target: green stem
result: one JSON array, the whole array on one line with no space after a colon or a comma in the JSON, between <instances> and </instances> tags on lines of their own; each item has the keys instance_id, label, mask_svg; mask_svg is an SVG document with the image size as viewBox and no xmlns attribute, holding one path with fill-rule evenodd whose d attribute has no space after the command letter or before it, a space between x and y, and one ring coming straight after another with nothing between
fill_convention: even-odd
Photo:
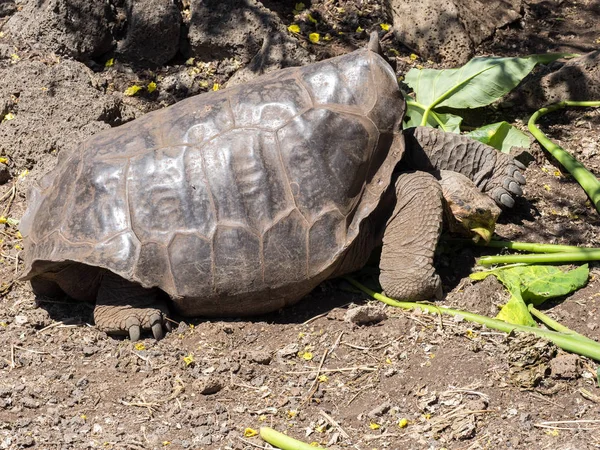
<instances>
[{"instance_id":1,"label":"green stem","mask_svg":"<svg viewBox=\"0 0 600 450\"><path fill-rule=\"evenodd\" d=\"M597 211L600 212L600 182L593 173L588 170L578 161L564 149L550 140L536 125L536 120L546 114L569 106L586 107L596 107L600 106L600 101L563 101L538 110L531 117L528 122L528 126L529 130L533 135L552 155L555 158L566 168L582 187L593 203Z\"/></svg>"},{"instance_id":2,"label":"green stem","mask_svg":"<svg viewBox=\"0 0 600 450\"><path fill-rule=\"evenodd\" d=\"M480 241L476 242L471 239L461 238L445 238L445 242L477 245L481 247L504 248L519 251L525 251L535 253L548 253L575 252L582 250L587 251L596 250L600 251L600 248L582 247L566 245L550 244L534 243L511 241L491 240L487 243Z\"/></svg>"},{"instance_id":3,"label":"green stem","mask_svg":"<svg viewBox=\"0 0 600 450\"><path fill-rule=\"evenodd\" d=\"M539 310L535 308L531 303L527 305L530 313L548 327L558 332L578 337L578 338L587 340L591 342L596 342L592 340L561 324Z\"/></svg>"},{"instance_id":4,"label":"green stem","mask_svg":"<svg viewBox=\"0 0 600 450\"><path fill-rule=\"evenodd\" d=\"M407 105L420 109L425 112L427 110L427 114L431 114L432 117L435 121L441 128L444 131L448 131L443 122L435 112L423 105L415 101L410 101L406 100ZM424 114L425 123L421 122L420 126L427 126L427 119Z\"/></svg>"},{"instance_id":5,"label":"green stem","mask_svg":"<svg viewBox=\"0 0 600 450\"><path fill-rule=\"evenodd\" d=\"M570 251L539 254L513 255L498 255L482 256L477 260L478 264L485 265L526 263L526 264L549 263L568 263L576 261L595 261L600 260L600 249L592 249L580 248L576 251Z\"/></svg>"},{"instance_id":6,"label":"green stem","mask_svg":"<svg viewBox=\"0 0 600 450\"><path fill-rule=\"evenodd\" d=\"M532 333L537 336L551 341L556 345L564 350L592 358L600 362L600 344L587 338L576 335L567 334L546 330L539 328L512 324L496 319L468 312L429 304L413 302L399 301L390 298L369 289L353 279L349 277L343 277L350 283L370 296L391 306L397 307L409 310L417 309L421 309L430 313L445 314L453 316L461 316L466 320L484 325L489 328L508 333L515 331Z\"/></svg>"},{"instance_id":7,"label":"green stem","mask_svg":"<svg viewBox=\"0 0 600 450\"><path fill-rule=\"evenodd\" d=\"M261 438L270 444L283 450L313 450L316 448L324 448L322 447L315 447L306 443L297 440L268 427L261 427L259 431Z\"/></svg>"}]
</instances>

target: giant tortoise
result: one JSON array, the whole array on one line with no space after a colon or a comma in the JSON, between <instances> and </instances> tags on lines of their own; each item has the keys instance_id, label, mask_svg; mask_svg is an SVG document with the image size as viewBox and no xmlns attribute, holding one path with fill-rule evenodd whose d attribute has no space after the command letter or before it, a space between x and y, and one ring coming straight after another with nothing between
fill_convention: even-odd
<instances>
[{"instance_id":1,"label":"giant tortoise","mask_svg":"<svg viewBox=\"0 0 600 450\"><path fill-rule=\"evenodd\" d=\"M442 223L443 199L438 181L442 170L459 172L500 205L512 206L525 181L519 170L524 168L511 157L461 136L421 127L402 132L405 103L392 68L380 54L376 35L365 49L303 67L290 68L267 74L243 85L192 97L111 130L100 132L68 154L60 154L58 166L31 190L28 209L20 225L25 247L25 275L36 294L46 296L67 295L78 300L95 302L94 319L100 329L139 340L141 330L151 330L157 339L163 336L169 304L182 316L239 316L269 312L297 302L321 282L362 268L375 246L382 245L380 283L388 296L405 299L428 299L440 293L440 282L432 262Z\"/></svg>"}]
</instances>

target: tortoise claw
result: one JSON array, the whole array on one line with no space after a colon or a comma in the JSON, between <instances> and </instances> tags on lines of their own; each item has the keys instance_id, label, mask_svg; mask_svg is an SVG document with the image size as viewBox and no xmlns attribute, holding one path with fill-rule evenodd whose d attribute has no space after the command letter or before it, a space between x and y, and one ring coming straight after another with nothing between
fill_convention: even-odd
<instances>
[{"instance_id":1,"label":"tortoise claw","mask_svg":"<svg viewBox=\"0 0 600 450\"><path fill-rule=\"evenodd\" d=\"M141 334L141 328L139 324L137 325L133 325L128 328L130 340L133 342L140 340Z\"/></svg>"},{"instance_id":2,"label":"tortoise claw","mask_svg":"<svg viewBox=\"0 0 600 450\"><path fill-rule=\"evenodd\" d=\"M163 317L161 313L157 312L149 318L149 322L151 325L152 334L156 340L160 340L164 337L163 324Z\"/></svg>"},{"instance_id":3,"label":"tortoise claw","mask_svg":"<svg viewBox=\"0 0 600 450\"><path fill-rule=\"evenodd\" d=\"M522 195L523 191L520 185L517 181L512 180L508 177L503 184L505 189L510 192L517 195Z\"/></svg>"},{"instance_id":4,"label":"tortoise claw","mask_svg":"<svg viewBox=\"0 0 600 450\"><path fill-rule=\"evenodd\" d=\"M515 200L507 193L502 193L499 198L501 204L509 208L513 207L515 203Z\"/></svg>"}]
</instances>

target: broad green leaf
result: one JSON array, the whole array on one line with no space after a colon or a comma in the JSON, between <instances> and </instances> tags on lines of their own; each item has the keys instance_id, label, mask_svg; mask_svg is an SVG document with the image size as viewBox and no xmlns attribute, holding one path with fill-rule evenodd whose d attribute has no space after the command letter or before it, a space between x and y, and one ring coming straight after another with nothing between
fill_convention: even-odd
<instances>
[{"instance_id":1,"label":"broad green leaf","mask_svg":"<svg viewBox=\"0 0 600 450\"><path fill-rule=\"evenodd\" d=\"M523 289L523 298L527 303L531 303L536 306L551 298L563 296L575 291L583 287L587 284L589 273L588 265L586 264L565 273L555 266L525 266L516 268L520 278Z\"/></svg>"},{"instance_id":2,"label":"broad green leaf","mask_svg":"<svg viewBox=\"0 0 600 450\"><path fill-rule=\"evenodd\" d=\"M496 318L512 324L522 325L536 327L537 324L529 312L525 302L523 300L520 295L511 295L510 300L501 309Z\"/></svg>"},{"instance_id":3,"label":"broad green leaf","mask_svg":"<svg viewBox=\"0 0 600 450\"><path fill-rule=\"evenodd\" d=\"M427 125L436 128L440 128L447 132L460 133L460 125L462 121L462 117L447 113L437 113L431 112L428 117L428 121ZM405 121L403 125L403 129L420 126L423 115L423 110L415 106L408 104L405 116Z\"/></svg>"},{"instance_id":4,"label":"broad green leaf","mask_svg":"<svg viewBox=\"0 0 600 450\"><path fill-rule=\"evenodd\" d=\"M586 264L567 272L563 272L555 266L541 265L518 266L507 268L500 268L470 275L472 279L481 280L490 275L495 275L511 294L511 299L501 310L496 318L515 324L530 325L533 320L526 306L529 302L536 306L548 299L566 295L586 285L589 274L588 264Z\"/></svg>"},{"instance_id":5,"label":"broad green leaf","mask_svg":"<svg viewBox=\"0 0 600 450\"><path fill-rule=\"evenodd\" d=\"M433 69L412 69L405 75L405 83L412 88L416 95L416 102L431 108L444 106L459 109L474 108L488 105L500 98L517 86L526 75L539 63L548 63L560 58L572 55L561 53L551 53L540 55L532 55L525 57L477 57L470 60L467 64L460 68L439 70Z\"/></svg>"},{"instance_id":6,"label":"broad green leaf","mask_svg":"<svg viewBox=\"0 0 600 450\"><path fill-rule=\"evenodd\" d=\"M529 137L522 132L505 121L487 125L486 125L470 132L467 135L474 139L491 146L505 153L508 153L512 147L517 147L530 148L530 142Z\"/></svg>"}]
</instances>

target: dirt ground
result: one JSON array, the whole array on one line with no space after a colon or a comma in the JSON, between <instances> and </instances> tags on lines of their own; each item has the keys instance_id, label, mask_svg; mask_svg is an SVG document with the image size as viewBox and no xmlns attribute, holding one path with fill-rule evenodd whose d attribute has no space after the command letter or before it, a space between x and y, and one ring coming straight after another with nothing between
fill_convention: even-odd
<instances>
[{"instance_id":1,"label":"dirt ground","mask_svg":"<svg viewBox=\"0 0 600 450\"><path fill-rule=\"evenodd\" d=\"M380 449L600 449L600 390L597 379L598 362L564 353L546 342L495 332L461 320L383 307L352 291L343 281L327 281L295 307L249 320L176 320L175 329L159 342L149 338L136 343L107 336L93 327L93 305L34 298L28 283L18 281L21 245L13 220L1 225L2 245L0 300L0 449L38 448L43 449L236 449L271 448L249 430L268 425L299 439L331 448ZM230 59L198 64L180 55L161 67L137 69L118 63L105 65L111 54L87 61L87 67L69 57L17 44L0 27L0 117L0 156L9 158L0 175L7 179L0 192L2 216L18 220L25 210L27 187L56 163L56 156L95 132L119 124L184 97L225 83L240 65ZM534 144L530 152L525 192L513 210L504 212L496 234L506 239L600 247L600 218L578 185ZM549 51L589 52L600 45L600 14L592 1L534 1L524 3L523 19L498 31L478 48L478 54L517 55ZM316 59L347 52L365 43L370 30L390 21L379 1L312 1L309 12L330 29L344 32L314 46L305 41L302 48ZM440 304L493 316L509 296L492 277L476 284L467 278L481 249L446 245L438 260L447 295ZM542 121L543 129L595 173L600 175L600 110L582 110L549 115ZM546 312L567 326L593 339L600 339L600 268L592 263L589 285L570 296L550 304ZM427 61L410 59L410 51L388 34L383 47L397 58L399 71ZM379 320L361 326L346 319L347 312L366 307L376 309ZM294 22L293 2L264 2L286 26ZM155 79L158 90L130 97L121 93L134 83L145 85ZM25 3L0 2L0 18L5 21ZM521 128L531 112L517 108L507 113Z\"/></svg>"}]
</instances>

